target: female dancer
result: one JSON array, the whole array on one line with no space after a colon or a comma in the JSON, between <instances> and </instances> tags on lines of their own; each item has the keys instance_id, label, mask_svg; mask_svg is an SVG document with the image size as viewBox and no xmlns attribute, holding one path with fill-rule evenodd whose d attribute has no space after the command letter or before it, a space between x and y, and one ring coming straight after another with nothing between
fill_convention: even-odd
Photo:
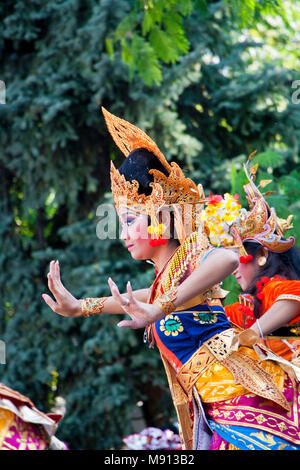
<instances>
[{"instance_id":1,"label":"female dancer","mask_svg":"<svg viewBox=\"0 0 300 470\"><path fill-rule=\"evenodd\" d=\"M258 340L255 331L240 332L231 328L221 301L225 294L220 285L221 281L236 269L238 262L234 238L223 223L216 226L210 233L227 242L227 248L214 248L209 239L208 228L202 219L204 198L202 187L185 178L180 168L173 162L170 166L155 144L137 128L103 110L109 131L127 159L118 171L112 164L111 178L114 201L123 229L121 236L134 259L152 259L156 265L156 278L151 288L133 292L128 282L126 294L121 294L115 283L109 279L112 296L107 298L76 300L61 284L58 263L51 262L47 283L56 300L44 294L44 299L55 312L65 316L89 315L97 313L128 313L132 320L122 320L118 326L134 328L146 327L147 337L151 347L155 342L161 353L178 417L183 449L213 449L230 448L253 449L297 449L300 444L298 428L297 369L287 364L283 368L274 361L262 360L257 354L266 357L266 350L250 348ZM236 200L226 196L227 220L235 221L235 213L239 207ZM139 149L146 149L147 158L143 160ZM222 202L211 197L210 204ZM153 158L160 161L153 166ZM165 215L172 209L169 219Z\"/></svg>"},{"instance_id":2,"label":"female dancer","mask_svg":"<svg viewBox=\"0 0 300 470\"><path fill-rule=\"evenodd\" d=\"M290 223L292 215L286 221L277 217L275 210L270 208L245 167L249 182L244 188L250 207L250 211L242 210L240 220L236 227L242 240L246 255L240 257L240 264L234 274L242 289L242 293L239 297L239 302L225 307L226 313L231 322L243 328L252 328L264 337L264 343L276 354L299 364L300 340L300 258L299 249L294 246L294 238L290 237L286 241L283 237L284 232L293 227Z\"/></svg>"}]
</instances>

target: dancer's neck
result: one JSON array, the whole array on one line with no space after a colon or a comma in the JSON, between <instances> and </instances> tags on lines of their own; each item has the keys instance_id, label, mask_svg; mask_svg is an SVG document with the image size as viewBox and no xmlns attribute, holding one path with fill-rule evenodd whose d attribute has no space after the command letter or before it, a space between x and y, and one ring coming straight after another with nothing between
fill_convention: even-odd
<instances>
[{"instance_id":1,"label":"dancer's neck","mask_svg":"<svg viewBox=\"0 0 300 470\"><path fill-rule=\"evenodd\" d=\"M158 272L161 271L172 256L178 247L179 246L176 240L170 240L166 245L162 245L158 247L157 247L156 251L155 256L152 257L152 261L154 262Z\"/></svg>"}]
</instances>

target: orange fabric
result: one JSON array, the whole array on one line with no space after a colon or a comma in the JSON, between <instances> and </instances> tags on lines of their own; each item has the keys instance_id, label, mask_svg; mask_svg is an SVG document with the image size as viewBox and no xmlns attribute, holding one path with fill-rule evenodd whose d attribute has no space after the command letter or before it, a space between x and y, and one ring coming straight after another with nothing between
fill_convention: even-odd
<instances>
[{"instance_id":1,"label":"orange fabric","mask_svg":"<svg viewBox=\"0 0 300 470\"><path fill-rule=\"evenodd\" d=\"M229 400L242 395L249 393L244 387L238 383L226 366L217 361L210 366L197 380L195 385L203 403L215 403L220 401ZM265 371L269 373L279 389L283 390L285 374L281 366L272 361L261 361L261 366ZM246 347L240 347L238 352L242 352L245 356L249 356L259 361L259 359L256 353L253 349Z\"/></svg>"},{"instance_id":2,"label":"orange fabric","mask_svg":"<svg viewBox=\"0 0 300 470\"><path fill-rule=\"evenodd\" d=\"M294 360L300 356L300 340L296 338L295 339L291 337L287 340L288 344L282 341L282 339L268 336L264 344L272 351L277 355L289 361ZM298 365L298 359L297 363Z\"/></svg>"},{"instance_id":3,"label":"orange fabric","mask_svg":"<svg viewBox=\"0 0 300 470\"><path fill-rule=\"evenodd\" d=\"M276 278L278 279L273 279L265 285L262 292L263 294L262 304L263 306L263 314L277 301L278 297L287 295L293 295L299 297L299 303L300 301L300 281L285 280ZM287 324L292 324L300 321L300 315L299 315Z\"/></svg>"},{"instance_id":4,"label":"orange fabric","mask_svg":"<svg viewBox=\"0 0 300 470\"><path fill-rule=\"evenodd\" d=\"M242 327L243 329L243 314L240 310L239 312L240 303L238 302L235 303L224 307L225 309L226 314L229 320L236 325Z\"/></svg>"},{"instance_id":5,"label":"orange fabric","mask_svg":"<svg viewBox=\"0 0 300 470\"><path fill-rule=\"evenodd\" d=\"M298 297L300 303L300 281L287 280L278 278L274 278L265 285L261 291L263 295L261 301L263 312L262 310L262 315L275 303L280 296L282 296L282 300L289 300L288 296L292 295ZM288 344L280 338L272 337L268 336L265 343L274 353L290 361L300 354L300 337L288 337ZM236 303L226 306L225 311L230 321L240 327L244 329L244 316L243 312L240 308L241 304L237 301ZM291 321L286 325L292 325L300 322L300 314ZM250 327L256 320L253 314L253 319L247 319L247 327ZM297 298L292 299L297 301Z\"/></svg>"}]
</instances>

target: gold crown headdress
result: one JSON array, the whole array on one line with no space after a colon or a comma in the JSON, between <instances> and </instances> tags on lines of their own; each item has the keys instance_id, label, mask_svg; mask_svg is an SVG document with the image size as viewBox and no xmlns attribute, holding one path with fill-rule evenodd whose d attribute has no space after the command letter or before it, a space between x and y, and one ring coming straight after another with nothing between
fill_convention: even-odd
<instances>
[{"instance_id":1,"label":"gold crown headdress","mask_svg":"<svg viewBox=\"0 0 300 470\"><path fill-rule=\"evenodd\" d=\"M286 251L293 246L295 239L291 236L285 240L282 235L292 227L291 220L293 216L291 214L286 220L277 217L275 209L269 205L260 191L254 182L256 175L258 164L254 165L248 172L247 166L252 159L256 152L252 152L244 166L244 170L248 179L249 183L243 186L249 206L249 212L244 208L240 210L240 215L237 222L234 227L238 234L242 242L247 241L255 241L259 243L263 246L274 252L281 253ZM264 187L273 180L261 180L259 186Z\"/></svg>"},{"instance_id":2,"label":"gold crown headdress","mask_svg":"<svg viewBox=\"0 0 300 470\"><path fill-rule=\"evenodd\" d=\"M148 215L151 217L151 223L158 225L156 215L163 206L173 207L175 218L175 226L180 243L195 230L198 218L198 210L195 206L204 201L204 193L201 185L196 185L190 178L186 178L180 167L173 161L170 165L155 143L140 129L128 122L115 116L102 107L102 111L106 122L107 127L113 139L126 158L134 150L141 148L146 149L154 154L159 160L168 172L168 176L158 170L153 169L148 172L153 175L153 182L149 184L152 190L150 195L141 194L138 192L139 184L136 180L128 181L120 173L111 161L111 187L115 205L117 210L124 206ZM185 218L183 224L183 213L185 211Z\"/></svg>"}]
</instances>

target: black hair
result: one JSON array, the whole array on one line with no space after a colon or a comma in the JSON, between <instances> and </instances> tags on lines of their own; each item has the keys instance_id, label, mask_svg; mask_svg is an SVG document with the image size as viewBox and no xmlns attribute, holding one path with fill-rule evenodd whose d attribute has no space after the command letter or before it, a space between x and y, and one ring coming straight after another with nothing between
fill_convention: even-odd
<instances>
[{"instance_id":1,"label":"black hair","mask_svg":"<svg viewBox=\"0 0 300 470\"><path fill-rule=\"evenodd\" d=\"M259 317L259 301L256 296L257 292L256 283L263 277L273 278L276 275L288 280L300 280L300 248L294 246L282 253L278 253L268 250L268 255L266 263L262 266L258 266L256 274L247 288L247 293L254 297L254 313L256 317ZM262 249L263 247L260 243L253 241L245 241L243 244L248 254L253 256L253 260L250 262L255 262L255 258Z\"/></svg>"},{"instance_id":2,"label":"black hair","mask_svg":"<svg viewBox=\"0 0 300 470\"><path fill-rule=\"evenodd\" d=\"M152 189L153 188L149 186L152 181L153 183L153 175L148 173L152 169L156 169L168 176L168 171L154 154L148 150L144 148L140 148L131 152L126 159L119 168L119 172L123 175L127 181L131 181L136 180L139 184L139 193L147 195L151 194Z\"/></svg>"},{"instance_id":3,"label":"black hair","mask_svg":"<svg viewBox=\"0 0 300 470\"><path fill-rule=\"evenodd\" d=\"M150 151L144 148L138 148L131 152L119 168L119 173L123 175L127 181L131 181L136 180L139 184L138 192L141 194L150 195L152 191L150 184L154 180L153 175L148 172L152 169L156 169L168 176L169 172L163 165L159 159ZM174 216L173 211L170 211L170 230L169 228L170 238L175 239ZM150 216L148 216L148 224L150 225L151 221ZM162 221L162 213L159 214L160 221Z\"/></svg>"}]
</instances>

